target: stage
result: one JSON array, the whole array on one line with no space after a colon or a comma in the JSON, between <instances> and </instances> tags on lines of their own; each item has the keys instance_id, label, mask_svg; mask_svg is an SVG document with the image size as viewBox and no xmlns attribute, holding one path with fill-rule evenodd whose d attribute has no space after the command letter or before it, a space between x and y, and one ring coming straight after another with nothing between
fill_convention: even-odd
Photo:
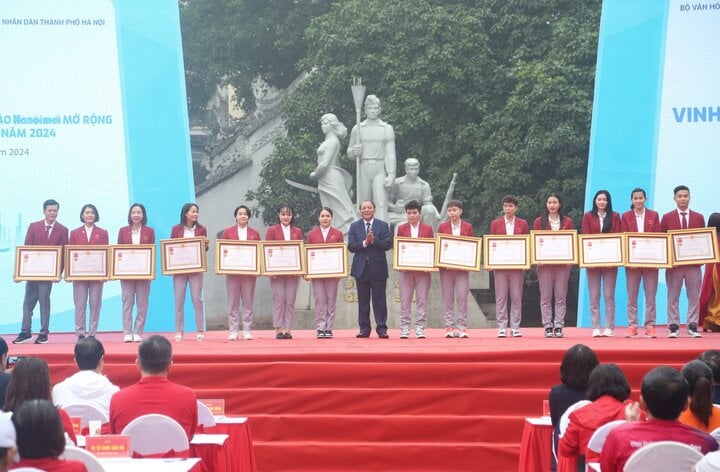
<instances>
[{"instance_id":1,"label":"stage","mask_svg":"<svg viewBox=\"0 0 720 472\"><path fill-rule=\"evenodd\" d=\"M641 377L652 367L663 364L679 367L705 350L717 348L720 334L703 332L703 339L690 339L683 328L679 339L668 339L666 325L657 328L658 339L624 339L625 328L617 329L613 338L590 338L591 329L565 328L565 339L545 339L541 328L522 329L523 337L498 339L494 328L469 330L470 339L444 339L444 330L428 329L428 339L398 339L399 330L390 330L391 339L356 339L354 330L335 331L334 339L315 339L315 331L294 331L292 340L275 340L273 331L253 331L253 340L229 342L226 331L207 332L205 341L197 342L193 333L187 333L184 342L173 343L174 359L170 379L194 388L199 398L225 398L228 413L249 417L259 472L368 470L409 471L516 471L525 416L540 416L550 387L558 383L559 364L565 349L580 342L594 349L603 363L617 363L628 377L636 400ZM3 335L10 346L10 355L36 355L49 361L54 383L76 371L72 353L75 336L65 333L50 333L48 344L10 344L15 335ZM122 343L122 333L100 333L98 337L106 347L105 372L118 386L125 387L140 378L135 362L138 343ZM175 333L164 333L171 341Z\"/></svg>"}]
</instances>

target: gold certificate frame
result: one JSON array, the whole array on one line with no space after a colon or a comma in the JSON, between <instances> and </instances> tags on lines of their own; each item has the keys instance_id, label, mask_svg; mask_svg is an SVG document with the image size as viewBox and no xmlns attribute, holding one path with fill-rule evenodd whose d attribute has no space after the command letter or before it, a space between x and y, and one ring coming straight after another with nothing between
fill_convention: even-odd
<instances>
[{"instance_id":1,"label":"gold certificate frame","mask_svg":"<svg viewBox=\"0 0 720 472\"><path fill-rule=\"evenodd\" d=\"M484 264L485 269L512 269L525 270L530 268L530 235L484 235L483 240Z\"/></svg>"},{"instance_id":2,"label":"gold certificate frame","mask_svg":"<svg viewBox=\"0 0 720 472\"><path fill-rule=\"evenodd\" d=\"M704 228L670 231L669 234L671 238L672 246L672 266L695 265L720 262L720 258L718 254L717 235L715 228Z\"/></svg>"},{"instance_id":3,"label":"gold certificate frame","mask_svg":"<svg viewBox=\"0 0 720 472\"><path fill-rule=\"evenodd\" d=\"M15 282L26 281L46 281L57 282L61 280L62 266L62 246L16 246L14 278Z\"/></svg>"},{"instance_id":4,"label":"gold certificate frame","mask_svg":"<svg viewBox=\"0 0 720 472\"><path fill-rule=\"evenodd\" d=\"M65 281L106 281L109 277L109 246L105 245L65 245L65 260L66 264L65 273Z\"/></svg>"},{"instance_id":5,"label":"gold certificate frame","mask_svg":"<svg viewBox=\"0 0 720 472\"><path fill-rule=\"evenodd\" d=\"M327 244L312 244L304 246L305 260L307 264L306 276L308 279L327 278L342 278L348 275L348 261L347 245L344 243L329 243Z\"/></svg>"},{"instance_id":6,"label":"gold certificate frame","mask_svg":"<svg viewBox=\"0 0 720 472\"><path fill-rule=\"evenodd\" d=\"M260 267L261 245L260 241L236 240L217 239L216 241L215 260L215 273L221 275L250 275L259 276L261 273Z\"/></svg>"},{"instance_id":7,"label":"gold certificate frame","mask_svg":"<svg viewBox=\"0 0 720 472\"><path fill-rule=\"evenodd\" d=\"M124 245L114 245L110 246L110 279L125 280L152 280L156 277L155 260L155 244L126 244Z\"/></svg>"},{"instance_id":8,"label":"gold certificate frame","mask_svg":"<svg viewBox=\"0 0 720 472\"><path fill-rule=\"evenodd\" d=\"M671 268L671 245L670 236L666 233L647 233L629 232L625 234L625 266L631 268Z\"/></svg>"},{"instance_id":9,"label":"gold certificate frame","mask_svg":"<svg viewBox=\"0 0 720 472\"><path fill-rule=\"evenodd\" d=\"M584 234L578 235L578 240L580 248L579 254L580 254L579 266L584 268L603 267L616 267L625 265L625 252L624 248L625 238L623 233L601 233L597 234Z\"/></svg>"},{"instance_id":10,"label":"gold certificate frame","mask_svg":"<svg viewBox=\"0 0 720 472\"><path fill-rule=\"evenodd\" d=\"M433 272L438 270L435 265L436 255L436 238L431 238L395 237L393 245L393 270Z\"/></svg>"},{"instance_id":11,"label":"gold certificate frame","mask_svg":"<svg viewBox=\"0 0 720 472\"><path fill-rule=\"evenodd\" d=\"M305 265L303 249L303 242L299 240L292 240L288 241L262 241L262 275L270 276L283 275L305 275Z\"/></svg>"},{"instance_id":12,"label":"gold certificate frame","mask_svg":"<svg viewBox=\"0 0 720 472\"><path fill-rule=\"evenodd\" d=\"M554 264L559 265L578 264L578 255L577 230L533 230L531 233L531 264L537 264L550 265Z\"/></svg>"},{"instance_id":13,"label":"gold certificate frame","mask_svg":"<svg viewBox=\"0 0 720 472\"><path fill-rule=\"evenodd\" d=\"M168 275L205 272L207 268L205 245L206 237L194 237L192 238L180 238L161 240L161 253L162 275Z\"/></svg>"},{"instance_id":14,"label":"gold certificate frame","mask_svg":"<svg viewBox=\"0 0 720 472\"><path fill-rule=\"evenodd\" d=\"M441 268L446 268L473 271L481 271L482 238L463 236L457 236L441 233L437 235L437 246L435 266Z\"/></svg>"}]
</instances>

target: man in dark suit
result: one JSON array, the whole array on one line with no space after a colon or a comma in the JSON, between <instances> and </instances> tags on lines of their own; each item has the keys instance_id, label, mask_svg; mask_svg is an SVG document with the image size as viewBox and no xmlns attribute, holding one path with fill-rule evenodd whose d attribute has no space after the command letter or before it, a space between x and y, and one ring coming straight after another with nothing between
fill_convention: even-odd
<instances>
[{"instance_id":1,"label":"man in dark suit","mask_svg":"<svg viewBox=\"0 0 720 472\"><path fill-rule=\"evenodd\" d=\"M351 274L356 280L358 296L358 320L360 332L356 337L365 338L370 336L371 329L370 318L370 303L371 299L376 325L376 331L379 338L388 338L387 325L386 285L388 274L386 253L392 246L392 235L388 224L384 221L375 218L375 204L370 200L361 202L360 211L362 219L352 223L349 229L348 238L348 250L354 254L351 270Z\"/></svg>"},{"instance_id":2,"label":"man in dark suit","mask_svg":"<svg viewBox=\"0 0 720 472\"><path fill-rule=\"evenodd\" d=\"M27 281L23 305L23 316L21 331L13 343L17 344L22 343L32 338L31 331L31 318L35 307L39 301L40 309L41 329L39 335L35 341L36 344L43 344L48 342L50 307L50 295L53 281ZM68 229L56 221L60 203L51 199L43 202L44 219L30 224L25 239L25 245L60 246L66 245L68 241Z\"/></svg>"}]
</instances>

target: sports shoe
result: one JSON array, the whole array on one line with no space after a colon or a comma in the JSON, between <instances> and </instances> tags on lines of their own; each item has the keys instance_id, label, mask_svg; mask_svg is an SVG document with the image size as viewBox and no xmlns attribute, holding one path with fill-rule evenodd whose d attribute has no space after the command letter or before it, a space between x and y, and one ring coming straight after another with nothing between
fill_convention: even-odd
<instances>
[{"instance_id":1,"label":"sports shoe","mask_svg":"<svg viewBox=\"0 0 720 472\"><path fill-rule=\"evenodd\" d=\"M607 328L602 332L602 336L605 337L613 337L614 335L613 330L609 328Z\"/></svg>"},{"instance_id":2,"label":"sports shoe","mask_svg":"<svg viewBox=\"0 0 720 472\"><path fill-rule=\"evenodd\" d=\"M333 338L333 335L332 330L325 330L325 338Z\"/></svg>"},{"instance_id":3,"label":"sports shoe","mask_svg":"<svg viewBox=\"0 0 720 472\"><path fill-rule=\"evenodd\" d=\"M651 325L645 327L645 338L654 338L658 337L656 335L655 326Z\"/></svg>"},{"instance_id":4,"label":"sports shoe","mask_svg":"<svg viewBox=\"0 0 720 472\"><path fill-rule=\"evenodd\" d=\"M629 326L627 331L625 335L626 338L637 338L638 336L638 328L635 326Z\"/></svg>"},{"instance_id":5,"label":"sports shoe","mask_svg":"<svg viewBox=\"0 0 720 472\"><path fill-rule=\"evenodd\" d=\"M28 333L22 333L22 332L11 342L14 344L21 344L28 340L32 338L32 335Z\"/></svg>"},{"instance_id":6,"label":"sports shoe","mask_svg":"<svg viewBox=\"0 0 720 472\"><path fill-rule=\"evenodd\" d=\"M236 330L232 330L229 335L228 338L229 341L236 341L238 338L238 331Z\"/></svg>"},{"instance_id":7,"label":"sports shoe","mask_svg":"<svg viewBox=\"0 0 720 472\"><path fill-rule=\"evenodd\" d=\"M514 337L522 337L522 335L519 329L511 329L511 336Z\"/></svg>"},{"instance_id":8,"label":"sports shoe","mask_svg":"<svg viewBox=\"0 0 720 472\"><path fill-rule=\"evenodd\" d=\"M174 338L175 342L181 342L183 338L183 332L177 332Z\"/></svg>"},{"instance_id":9,"label":"sports shoe","mask_svg":"<svg viewBox=\"0 0 720 472\"><path fill-rule=\"evenodd\" d=\"M48 336L45 334L41 334L36 338L35 343L36 344L44 344L48 343Z\"/></svg>"},{"instance_id":10,"label":"sports shoe","mask_svg":"<svg viewBox=\"0 0 720 472\"><path fill-rule=\"evenodd\" d=\"M196 340L199 341L204 341L205 337L205 334L201 332L196 334Z\"/></svg>"},{"instance_id":11,"label":"sports shoe","mask_svg":"<svg viewBox=\"0 0 720 472\"><path fill-rule=\"evenodd\" d=\"M563 338L564 336L562 327L555 327L554 330L554 337L557 338Z\"/></svg>"},{"instance_id":12,"label":"sports shoe","mask_svg":"<svg viewBox=\"0 0 720 472\"><path fill-rule=\"evenodd\" d=\"M498 332L497 337L500 338L504 338L507 336L505 328L501 328L497 330L499 331Z\"/></svg>"},{"instance_id":13,"label":"sports shoe","mask_svg":"<svg viewBox=\"0 0 720 472\"><path fill-rule=\"evenodd\" d=\"M402 328L401 331L400 335L400 339L408 339L409 337L409 329L407 328Z\"/></svg>"},{"instance_id":14,"label":"sports shoe","mask_svg":"<svg viewBox=\"0 0 720 472\"><path fill-rule=\"evenodd\" d=\"M426 337L424 330L424 328L420 327L416 327L415 333L417 339L425 339Z\"/></svg>"},{"instance_id":15,"label":"sports shoe","mask_svg":"<svg viewBox=\"0 0 720 472\"><path fill-rule=\"evenodd\" d=\"M142 338L141 335L137 334L133 334L133 342L142 342Z\"/></svg>"},{"instance_id":16,"label":"sports shoe","mask_svg":"<svg viewBox=\"0 0 720 472\"><path fill-rule=\"evenodd\" d=\"M456 337L461 338L469 338L469 336L467 332L463 330L459 330Z\"/></svg>"},{"instance_id":17,"label":"sports shoe","mask_svg":"<svg viewBox=\"0 0 720 472\"><path fill-rule=\"evenodd\" d=\"M673 323L669 325L669 331L668 338L678 338L679 334L679 327L678 325Z\"/></svg>"},{"instance_id":18,"label":"sports shoe","mask_svg":"<svg viewBox=\"0 0 720 472\"><path fill-rule=\"evenodd\" d=\"M124 334L123 341L125 343L131 343L133 340L132 334L126 334L125 336Z\"/></svg>"},{"instance_id":19,"label":"sports shoe","mask_svg":"<svg viewBox=\"0 0 720 472\"><path fill-rule=\"evenodd\" d=\"M602 335L602 333L600 329L593 329L592 332L592 337L594 338L603 336Z\"/></svg>"},{"instance_id":20,"label":"sports shoe","mask_svg":"<svg viewBox=\"0 0 720 472\"><path fill-rule=\"evenodd\" d=\"M688 324L688 336L694 338L700 338L703 336L698 332L697 328L697 324L695 323L692 323Z\"/></svg>"},{"instance_id":21,"label":"sports shoe","mask_svg":"<svg viewBox=\"0 0 720 472\"><path fill-rule=\"evenodd\" d=\"M316 333L316 337L317 339L321 339L325 338L325 334L324 330L322 330L318 329Z\"/></svg>"},{"instance_id":22,"label":"sports shoe","mask_svg":"<svg viewBox=\"0 0 720 472\"><path fill-rule=\"evenodd\" d=\"M546 329L545 327L545 332L544 337L547 338L552 338L553 336L553 330L551 327L547 327Z\"/></svg>"},{"instance_id":23,"label":"sports shoe","mask_svg":"<svg viewBox=\"0 0 720 472\"><path fill-rule=\"evenodd\" d=\"M243 330L242 335L243 339L246 340L252 340L252 336L250 331L248 330Z\"/></svg>"},{"instance_id":24,"label":"sports shoe","mask_svg":"<svg viewBox=\"0 0 720 472\"><path fill-rule=\"evenodd\" d=\"M447 327L449 328L446 328L445 338L451 338L456 337L455 334L454 329L451 327Z\"/></svg>"}]
</instances>

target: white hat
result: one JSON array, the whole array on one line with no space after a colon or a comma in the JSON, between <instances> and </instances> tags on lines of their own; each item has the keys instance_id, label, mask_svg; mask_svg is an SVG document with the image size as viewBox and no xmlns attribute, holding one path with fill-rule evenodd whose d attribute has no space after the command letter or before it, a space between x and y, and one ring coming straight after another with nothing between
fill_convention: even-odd
<instances>
[{"instance_id":1,"label":"white hat","mask_svg":"<svg viewBox=\"0 0 720 472\"><path fill-rule=\"evenodd\" d=\"M11 418L13 413L0 412L0 448L16 448L16 432L13 424Z\"/></svg>"},{"instance_id":2,"label":"white hat","mask_svg":"<svg viewBox=\"0 0 720 472\"><path fill-rule=\"evenodd\" d=\"M696 464L695 468L696 472L703 472L720 471L720 453L716 451L707 454Z\"/></svg>"}]
</instances>

